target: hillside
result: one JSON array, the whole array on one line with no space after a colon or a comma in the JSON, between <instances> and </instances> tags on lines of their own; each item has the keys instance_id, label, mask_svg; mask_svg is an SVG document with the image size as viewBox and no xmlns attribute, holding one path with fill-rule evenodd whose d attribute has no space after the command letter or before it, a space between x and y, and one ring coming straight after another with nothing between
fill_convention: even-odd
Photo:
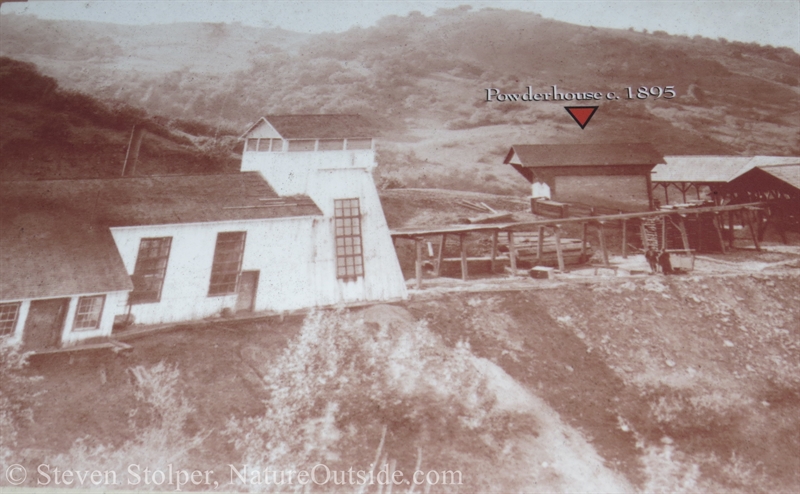
<instances>
[{"instance_id":1,"label":"hillside","mask_svg":"<svg viewBox=\"0 0 800 494\"><path fill-rule=\"evenodd\" d=\"M242 485L230 469L308 470L320 462L338 471L370 469L370 463L411 474L415 469L463 472L461 485L431 485L415 492L688 492L751 493L796 492L800 482L798 456L800 362L798 358L798 249L782 252L772 247L741 262L708 258L693 276L594 277L583 282L498 279L494 289L415 290L407 303L293 317L208 321L126 338L133 350L119 355L101 351L34 357L27 371L9 371L11 360L0 354L1 390L22 409L5 417L18 439L12 447L10 436L0 437L0 447L9 446L9 458L29 468L28 487L36 484L36 464L75 470L114 470L123 484L133 481L127 465L166 470L168 462L189 469L212 470L221 490L264 492L264 485ZM315 492L351 492L331 482L314 487ZM360 492L382 492L382 485L367 485ZM723 266L728 272L708 272L710 266ZM213 484L192 488L211 491Z\"/></svg>"},{"instance_id":2,"label":"hillside","mask_svg":"<svg viewBox=\"0 0 800 494\"><path fill-rule=\"evenodd\" d=\"M33 65L0 56L0 180L12 180L46 178L75 178L118 177L127 165L127 175L217 173L238 170L238 161L232 152L236 137L215 134L215 129L196 122L149 117L144 111L122 103L106 104L87 94L60 89L55 79L40 74Z\"/></svg>"},{"instance_id":3,"label":"hillside","mask_svg":"<svg viewBox=\"0 0 800 494\"><path fill-rule=\"evenodd\" d=\"M720 40L579 26L545 19L535 14L505 10L456 8L428 17L418 13L384 18L374 27L333 34L303 35L277 30L215 24L187 24L139 27L68 21L44 21L25 16L5 15L0 18L3 37L0 53L34 62L41 70L69 88L133 105L167 118L200 119L213 126L240 129L265 113L352 112L368 114L383 122L380 156L381 174L397 186L434 187L491 192L522 192L525 186L514 172L499 163L512 143L545 143L647 141L666 154L800 154L800 55L788 48L777 48ZM550 91L554 84L563 92L624 92L627 87L675 86L676 98L603 100L591 124L582 131L563 110L563 102L486 102L487 87L513 93Z\"/></svg>"}]
</instances>

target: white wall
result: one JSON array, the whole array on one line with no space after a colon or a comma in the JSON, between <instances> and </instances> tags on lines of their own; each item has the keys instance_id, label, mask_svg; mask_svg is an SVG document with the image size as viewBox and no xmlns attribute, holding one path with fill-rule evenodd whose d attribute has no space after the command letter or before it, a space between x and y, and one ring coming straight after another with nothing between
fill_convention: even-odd
<instances>
[{"instance_id":1,"label":"white wall","mask_svg":"<svg viewBox=\"0 0 800 494\"><path fill-rule=\"evenodd\" d=\"M200 319L218 314L225 308L235 309L237 295L208 296L217 232L247 231L242 271L260 271L255 306L256 311L280 311L314 306L314 293L308 285L312 275L314 217L272 219L154 226L112 228L112 233L126 269L131 276L134 271L141 239L152 237L172 237L171 248L160 300L156 303L135 304L130 307L136 323L155 324ZM122 307L118 313L126 313L128 307Z\"/></svg>"},{"instance_id":2,"label":"white wall","mask_svg":"<svg viewBox=\"0 0 800 494\"><path fill-rule=\"evenodd\" d=\"M374 151L370 150L345 151L271 153L245 152L243 156L242 171L258 170L280 195L304 194L310 196L326 216L319 222L315 240L316 247L314 287L318 306L361 301L403 299L407 297L407 290L371 172L376 166ZM360 198L362 218L362 235L364 259L364 277L353 281L345 282L336 278L336 262L334 217L334 199Z\"/></svg>"},{"instance_id":3,"label":"white wall","mask_svg":"<svg viewBox=\"0 0 800 494\"><path fill-rule=\"evenodd\" d=\"M90 293L66 296L49 297L55 299L69 299L68 309L61 330L61 345L68 346L87 339L111 336L113 327L114 316L118 314L119 307L124 307L128 292L124 291L105 293ZM98 329L90 330L74 330L75 315L79 298L85 296L95 296L97 295L105 295L105 301ZM7 302L21 302L14 333L8 341L12 344L21 344L24 340L24 330L32 301L46 299L24 299Z\"/></svg>"}]
</instances>

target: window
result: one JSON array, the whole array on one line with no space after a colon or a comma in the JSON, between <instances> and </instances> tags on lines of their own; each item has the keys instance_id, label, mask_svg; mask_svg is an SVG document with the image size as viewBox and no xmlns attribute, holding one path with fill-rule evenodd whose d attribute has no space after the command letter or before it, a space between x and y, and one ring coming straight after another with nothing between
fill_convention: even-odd
<instances>
[{"instance_id":1,"label":"window","mask_svg":"<svg viewBox=\"0 0 800 494\"><path fill-rule=\"evenodd\" d=\"M145 238L141 240L135 268L132 277L134 288L129 299L131 304L150 303L156 303L160 301L161 293L171 247L172 236L161 238Z\"/></svg>"},{"instance_id":2,"label":"window","mask_svg":"<svg viewBox=\"0 0 800 494\"><path fill-rule=\"evenodd\" d=\"M246 151L256 151L257 149L258 139L255 139L251 138L246 140Z\"/></svg>"},{"instance_id":3,"label":"window","mask_svg":"<svg viewBox=\"0 0 800 494\"><path fill-rule=\"evenodd\" d=\"M273 152L281 152L283 149L283 143L282 139L271 139L271 149L269 149Z\"/></svg>"},{"instance_id":4,"label":"window","mask_svg":"<svg viewBox=\"0 0 800 494\"><path fill-rule=\"evenodd\" d=\"M75 318L74 331L99 329L100 322L105 299L105 295L79 297Z\"/></svg>"},{"instance_id":5,"label":"window","mask_svg":"<svg viewBox=\"0 0 800 494\"><path fill-rule=\"evenodd\" d=\"M6 303L0 304L0 337L14 334L19 313L20 303L16 302L17 303Z\"/></svg>"},{"instance_id":6,"label":"window","mask_svg":"<svg viewBox=\"0 0 800 494\"><path fill-rule=\"evenodd\" d=\"M327 150L344 150L344 139L320 139L318 146L318 150L322 151Z\"/></svg>"},{"instance_id":7,"label":"window","mask_svg":"<svg viewBox=\"0 0 800 494\"><path fill-rule=\"evenodd\" d=\"M218 232L211 274L211 280L209 290L209 296L232 294L236 293L238 280L241 269L245 240L246 232Z\"/></svg>"},{"instance_id":8,"label":"window","mask_svg":"<svg viewBox=\"0 0 800 494\"><path fill-rule=\"evenodd\" d=\"M335 226L337 273L337 278L345 280L354 280L364 275L363 264L361 227L361 219L359 199L342 199L335 201Z\"/></svg>"},{"instance_id":9,"label":"window","mask_svg":"<svg viewBox=\"0 0 800 494\"><path fill-rule=\"evenodd\" d=\"M347 150L368 150L372 148L372 139L348 139L346 144Z\"/></svg>"},{"instance_id":10,"label":"window","mask_svg":"<svg viewBox=\"0 0 800 494\"><path fill-rule=\"evenodd\" d=\"M289 152L308 151L314 151L316 141L313 139L298 139L294 140L289 140Z\"/></svg>"}]
</instances>

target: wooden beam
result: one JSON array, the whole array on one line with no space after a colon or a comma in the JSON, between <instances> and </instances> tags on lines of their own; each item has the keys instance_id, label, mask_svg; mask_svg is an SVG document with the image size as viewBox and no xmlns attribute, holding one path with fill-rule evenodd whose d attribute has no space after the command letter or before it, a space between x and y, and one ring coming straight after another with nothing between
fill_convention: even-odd
<instances>
[{"instance_id":1,"label":"wooden beam","mask_svg":"<svg viewBox=\"0 0 800 494\"><path fill-rule=\"evenodd\" d=\"M559 271L564 272L565 270L565 265L562 247L561 244L561 230L560 225L555 225L555 236L557 256Z\"/></svg>"},{"instance_id":2,"label":"wooden beam","mask_svg":"<svg viewBox=\"0 0 800 494\"><path fill-rule=\"evenodd\" d=\"M517 266L516 254L516 250L514 242L514 231L507 231L508 239L509 251L511 270L512 276L516 276L517 272L516 270Z\"/></svg>"},{"instance_id":3,"label":"wooden beam","mask_svg":"<svg viewBox=\"0 0 800 494\"><path fill-rule=\"evenodd\" d=\"M442 234L440 238L440 244L434 268L434 275L439 278L440 275L442 262L443 260L446 243L446 234Z\"/></svg>"},{"instance_id":4,"label":"wooden beam","mask_svg":"<svg viewBox=\"0 0 800 494\"><path fill-rule=\"evenodd\" d=\"M600 221L598 227L599 239L600 245L603 255L604 263L606 267L610 267L609 255L608 252L605 240L604 226L604 222Z\"/></svg>"},{"instance_id":5,"label":"wooden beam","mask_svg":"<svg viewBox=\"0 0 800 494\"><path fill-rule=\"evenodd\" d=\"M581 248L581 258L585 258L587 251L587 238L588 222L583 222L582 224L581 243L582 241Z\"/></svg>"},{"instance_id":6,"label":"wooden beam","mask_svg":"<svg viewBox=\"0 0 800 494\"><path fill-rule=\"evenodd\" d=\"M734 245L735 237L733 211L728 211L727 217L728 221L728 235L729 247L733 249Z\"/></svg>"},{"instance_id":7,"label":"wooden beam","mask_svg":"<svg viewBox=\"0 0 800 494\"><path fill-rule=\"evenodd\" d=\"M645 226L644 221L640 221L640 237L643 251L647 251L649 247L647 243L646 230Z\"/></svg>"},{"instance_id":8,"label":"wooden beam","mask_svg":"<svg viewBox=\"0 0 800 494\"><path fill-rule=\"evenodd\" d=\"M715 213L713 217L713 224L717 234L720 244L721 249L723 254L727 253L723 235L720 226L722 220L720 217L719 213Z\"/></svg>"},{"instance_id":9,"label":"wooden beam","mask_svg":"<svg viewBox=\"0 0 800 494\"><path fill-rule=\"evenodd\" d=\"M461 268L462 280L466 281L468 276L467 255L466 243L465 240L466 234L463 233L459 235L460 242L461 258Z\"/></svg>"},{"instance_id":10,"label":"wooden beam","mask_svg":"<svg viewBox=\"0 0 800 494\"><path fill-rule=\"evenodd\" d=\"M627 220L622 220L622 255L623 259L627 259Z\"/></svg>"},{"instance_id":11,"label":"wooden beam","mask_svg":"<svg viewBox=\"0 0 800 494\"><path fill-rule=\"evenodd\" d=\"M682 215L678 215L678 226L681 236L683 246L684 250L688 253L691 251L688 239L688 235L687 233L684 219Z\"/></svg>"},{"instance_id":12,"label":"wooden beam","mask_svg":"<svg viewBox=\"0 0 800 494\"><path fill-rule=\"evenodd\" d=\"M750 210L747 214L747 220L749 228L751 232L751 236L755 247L757 251L761 251L760 243L758 239L758 232L756 228L756 224L753 218L755 213Z\"/></svg>"},{"instance_id":13,"label":"wooden beam","mask_svg":"<svg viewBox=\"0 0 800 494\"><path fill-rule=\"evenodd\" d=\"M537 262L541 260L543 251L544 233L544 226L538 227L537 250Z\"/></svg>"},{"instance_id":14,"label":"wooden beam","mask_svg":"<svg viewBox=\"0 0 800 494\"><path fill-rule=\"evenodd\" d=\"M496 272L496 262L497 252L498 238L499 232L495 231L492 232L491 263L491 272L494 273Z\"/></svg>"},{"instance_id":15,"label":"wooden beam","mask_svg":"<svg viewBox=\"0 0 800 494\"><path fill-rule=\"evenodd\" d=\"M419 239L415 239L416 261L415 263L416 287L418 290L422 288L422 241Z\"/></svg>"},{"instance_id":16,"label":"wooden beam","mask_svg":"<svg viewBox=\"0 0 800 494\"><path fill-rule=\"evenodd\" d=\"M662 250L666 250L668 245L667 240L667 219L666 215L661 217L662 223Z\"/></svg>"}]
</instances>

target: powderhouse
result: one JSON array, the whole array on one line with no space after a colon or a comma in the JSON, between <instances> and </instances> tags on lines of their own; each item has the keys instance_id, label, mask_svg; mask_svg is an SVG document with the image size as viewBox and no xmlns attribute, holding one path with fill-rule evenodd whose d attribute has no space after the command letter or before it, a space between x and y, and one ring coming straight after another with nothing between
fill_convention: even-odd
<instances>
[{"instance_id":1,"label":"powderhouse","mask_svg":"<svg viewBox=\"0 0 800 494\"><path fill-rule=\"evenodd\" d=\"M286 150L244 151L242 168L262 170L220 175L128 177L116 179L55 180L0 183L0 334L32 350L46 350L111 336L115 322L131 320L138 324L157 324L196 320L228 312L252 311L279 312L314 307L406 298L407 292L370 172L375 165L371 138L361 137L361 149L290 151ZM336 115L309 120L336 126ZM300 187L294 176L303 176L306 182ZM341 119L348 122L361 120L350 116Z\"/></svg>"},{"instance_id":2,"label":"powderhouse","mask_svg":"<svg viewBox=\"0 0 800 494\"><path fill-rule=\"evenodd\" d=\"M563 145L513 145L507 154L504 163L512 166L531 183L542 182L549 186L552 199L557 202L591 206L615 211L632 212L653 210L653 202L650 178L651 171L658 164L664 162L663 156L648 143L597 144Z\"/></svg>"}]
</instances>

